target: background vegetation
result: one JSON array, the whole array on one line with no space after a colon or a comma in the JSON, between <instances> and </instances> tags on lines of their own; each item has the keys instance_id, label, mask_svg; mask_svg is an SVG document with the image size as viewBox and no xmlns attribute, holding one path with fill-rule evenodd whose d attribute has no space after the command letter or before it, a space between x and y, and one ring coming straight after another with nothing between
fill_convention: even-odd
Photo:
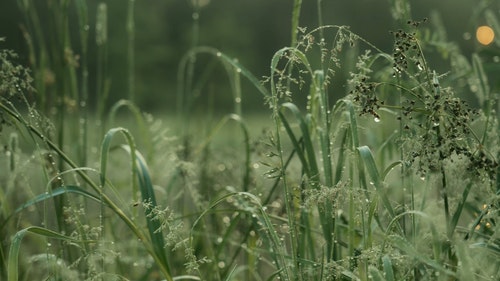
<instances>
[{"instance_id":1,"label":"background vegetation","mask_svg":"<svg viewBox=\"0 0 500 281\"><path fill-rule=\"evenodd\" d=\"M196 11L190 1L167 0L163 1L135 1L135 68L137 95L137 103L148 111L175 111L174 103L168 102L176 96L177 70L180 59L193 44L216 47L232 57L238 58L257 78L267 75L269 61L276 50L289 44L292 6L288 0L279 0L269 1L263 0L251 1L213 0ZM338 1L322 0L322 24L349 25L353 31L388 53L392 47L392 38L388 31L398 29L398 23L393 20L389 1L370 0ZM456 43L464 54L469 54L477 49L478 45L473 37L477 26L486 22L484 15L481 11L493 5L495 1L482 5L473 0L445 1L409 1L412 7L412 17L417 19L434 16L445 31L447 40ZM121 0L103 1L108 5L107 18L109 33L108 59L110 80L110 105L123 97L127 90L123 80L126 75L126 31L127 7ZM0 35L8 39L4 44L3 48L15 50L21 56L21 60L26 63L28 59L26 41L22 34L23 16L15 0L0 2ZM229 106L224 94L218 95L213 92L228 92L227 81L221 68L211 74L212 99L217 100L218 108L225 108ZM302 26L312 28L318 25L317 1L303 1L300 21ZM89 46L89 57L96 55L95 37L95 21L98 3L103 2L92 0L88 2ZM249 93L245 107L252 111L264 109L259 96ZM38 7L40 24L46 32L50 32L51 16L44 8ZM195 43L193 39L193 13L199 16L199 31ZM90 72L90 79L95 79L96 60L88 60ZM336 98L343 97L345 89L339 87ZM74 32L77 28L76 22L72 21L70 25ZM94 99L95 89L91 89L89 98ZM251 86L243 84L245 90L252 92Z\"/></svg>"}]
</instances>

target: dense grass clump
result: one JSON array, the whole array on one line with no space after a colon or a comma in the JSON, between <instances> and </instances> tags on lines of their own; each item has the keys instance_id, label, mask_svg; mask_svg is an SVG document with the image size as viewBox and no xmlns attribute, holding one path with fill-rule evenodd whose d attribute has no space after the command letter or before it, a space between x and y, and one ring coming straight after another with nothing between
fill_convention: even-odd
<instances>
[{"instance_id":1,"label":"dense grass clump","mask_svg":"<svg viewBox=\"0 0 500 281\"><path fill-rule=\"evenodd\" d=\"M0 172L0 279L5 280L290 280L498 280L500 276L500 243L498 221L500 191L498 89L491 80L499 71L486 66L480 53L467 56L444 37L437 18L412 20L408 1L390 1L395 22L392 50L387 53L344 26L324 25L320 15L317 28L299 27L301 0L294 1L290 46L279 49L270 60L270 75L259 80L242 63L219 50L197 44L198 18L193 19L193 46L181 60L178 73L178 116L165 120L143 112L134 102L134 0L127 5L128 98L106 107L109 88L106 3L98 4L95 27L96 58L89 56L89 23L87 1L60 1L43 7L54 13L57 30L42 30L33 1L18 1L24 16L31 68L20 65L13 51L0 50L0 141L3 147ZM204 108L201 119L194 115L214 68L220 64L227 74L233 109L220 118L211 108ZM246 94L241 82L248 81L254 92L261 95L268 111L261 116L243 115ZM99 97L93 112L89 107L89 89L95 89ZM93 59L97 68L95 81L89 78L88 64ZM493 27L500 33L494 13L485 12ZM50 32L60 40L44 41L45 33ZM439 61L451 65L444 72L436 67ZM69 11L78 15L74 23L68 15ZM71 24L77 25L78 34L72 34ZM193 0L196 14L200 4ZM174 118L176 125L164 125Z\"/></svg>"}]
</instances>

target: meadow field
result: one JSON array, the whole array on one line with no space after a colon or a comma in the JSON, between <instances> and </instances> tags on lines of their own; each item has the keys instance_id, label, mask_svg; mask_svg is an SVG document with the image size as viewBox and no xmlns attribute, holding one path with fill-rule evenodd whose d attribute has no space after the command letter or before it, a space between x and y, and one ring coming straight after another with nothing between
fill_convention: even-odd
<instances>
[{"instance_id":1,"label":"meadow field","mask_svg":"<svg viewBox=\"0 0 500 281\"><path fill-rule=\"evenodd\" d=\"M265 67L256 73L243 63L251 59L237 58L214 46L203 45L203 12L208 11L212 1L190 0L189 41L173 72L165 81L174 81L166 90L175 93L157 98L146 90L161 73L145 75L140 40L147 31L135 27L140 13L135 0L121 2L123 34L109 32L117 1L56 0L52 1L18 0L15 5L25 49L18 52L3 47L10 39L0 36L0 280L212 280L216 281L403 280L500 280L500 125L499 121L500 67L500 2L483 0L471 5L471 30L463 32L470 45L466 51L448 36L439 12L413 19L412 0L385 0L392 27L386 31L388 50L347 26L325 23L327 1L287 0L288 43L275 49ZM306 26L300 20L313 6L315 22ZM118 45L122 55L115 65L112 52ZM152 60L163 51L151 52Z\"/></svg>"}]
</instances>

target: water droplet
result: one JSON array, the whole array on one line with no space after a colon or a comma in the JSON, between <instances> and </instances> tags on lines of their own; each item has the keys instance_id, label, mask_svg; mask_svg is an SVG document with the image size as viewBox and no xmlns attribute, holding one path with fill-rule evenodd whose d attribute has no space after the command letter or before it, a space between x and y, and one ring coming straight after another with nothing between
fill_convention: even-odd
<instances>
[{"instance_id":1,"label":"water droplet","mask_svg":"<svg viewBox=\"0 0 500 281\"><path fill-rule=\"evenodd\" d=\"M193 13L192 16L193 20L198 20L199 18L199 14L197 13Z\"/></svg>"},{"instance_id":2,"label":"water droplet","mask_svg":"<svg viewBox=\"0 0 500 281\"><path fill-rule=\"evenodd\" d=\"M380 118L376 117L374 118L374 122L378 123L379 122L381 121Z\"/></svg>"},{"instance_id":3,"label":"water droplet","mask_svg":"<svg viewBox=\"0 0 500 281\"><path fill-rule=\"evenodd\" d=\"M420 62L416 62L418 63L416 64L418 69L420 70L418 71L422 71L424 69L421 63Z\"/></svg>"},{"instance_id":4,"label":"water droplet","mask_svg":"<svg viewBox=\"0 0 500 281\"><path fill-rule=\"evenodd\" d=\"M226 166L225 165L221 163L222 164L217 165L217 169L221 172L224 172L222 171L226 170Z\"/></svg>"},{"instance_id":5,"label":"water droplet","mask_svg":"<svg viewBox=\"0 0 500 281\"><path fill-rule=\"evenodd\" d=\"M241 73L242 72L241 68L238 68L236 69L237 73Z\"/></svg>"},{"instance_id":6,"label":"water droplet","mask_svg":"<svg viewBox=\"0 0 500 281\"><path fill-rule=\"evenodd\" d=\"M218 267L222 269L223 268L225 267L225 262L221 261L218 262Z\"/></svg>"},{"instance_id":7,"label":"water droplet","mask_svg":"<svg viewBox=\"0 0 500 281\"><path fill-rule=\"evenodd\" d=\"M235 103L241 103L241 99L242 98L239 97L235 98Z\"/></svg>"},{"instance_id":8,"label":"water droplet","mask_svg":"<svg viewBox=\"0 0 500 281\"><path fill-rule=\"evenodd\" d=\"M217 57L221 57L222 53L221 55L221 52L217 52L216 55Z\"/></svg>"},{"instance_id":9,"label":"water droplet","mask_svg":"<svg viewBox=\"0 0 500 281\"><path fill-rule=\"evenodd\" d=\"M433 125L433 127L436 127L440 125L439 122L434 122Z\"/></svg>"}]
</instances>

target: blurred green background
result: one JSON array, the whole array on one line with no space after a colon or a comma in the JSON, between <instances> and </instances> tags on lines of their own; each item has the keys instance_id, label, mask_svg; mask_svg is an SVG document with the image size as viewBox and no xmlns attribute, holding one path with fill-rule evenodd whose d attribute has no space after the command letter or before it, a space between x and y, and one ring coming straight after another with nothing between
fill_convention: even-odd
<instances>
[{"instance_id":1,"label":"blurred green background","mask_svg":"<svg viewBox=\"0 0 500 281\"><path fill-rule=\"evenodd\" d=\"M201 7L197 11L191 0L135 0L135 18L136 30L135 47L136 101L140 107L148 111L174 111L177 82L177 70L181 58L194 44L214 47L232 57L236 58L258 78L268 75L271 56L279 49L290 44L290 29L293 0L200 0ZM392 52L392 36L389 31L399 28L391 15L391 3L398 0L303 0L300 26L310 29L318 26L318 14L317 3L321 1L323 24L348 25L355 32L385 51ZM466 55L481 48L473 37L476 27L484 22L482 11L491 8L499 16L500 1L458 0L410 0L413 20L429 17L443 22L449 40L455 42ZM108 4L109 72L111 77L110 104L121 98L126 98L127 77L126 28L127 0L111 0L105 1L87 0L90 21L89 60L91 86L93 71L96 67L95 54L95 16L98 3ZM0 5L0 37L5 37L7 41L1 43L0 48L13 49L21 55L20 60L27 64L26 44L22 34L23 17L15 0L1 0ZM223 109L230 108L229 89L223 66L215 69L206 88L206 100L201 102L209 102ZM243 83L244 110L264 110L261 96L251 87ZM199 37L196 42L193 37L193 17L199 18ZM40 10L41 22L50 15ZM49 4L54 0L42 0ZM345 94L341 91L338 96Z\"/></svg>"}]
</instances>

